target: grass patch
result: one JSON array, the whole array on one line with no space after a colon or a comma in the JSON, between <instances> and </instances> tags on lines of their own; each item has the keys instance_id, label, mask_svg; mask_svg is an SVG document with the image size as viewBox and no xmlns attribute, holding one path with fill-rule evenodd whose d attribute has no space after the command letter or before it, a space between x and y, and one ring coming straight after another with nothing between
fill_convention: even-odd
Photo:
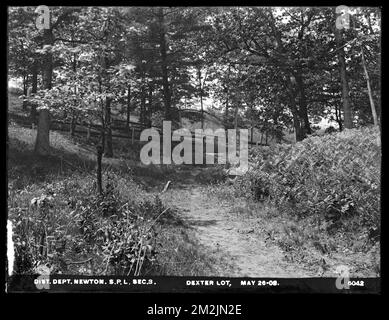
<instances>
[{"instance_id":1,"label":"grass patch","mask_svg":"<svg viewBox=\"0 0 389 320\"><path fill-rule=\"evenodd\" d=\"M190 230L182 221L170 203L164 203L153 193L148 192L144 186L138 183L142 176L148 176L157 181L165 181L169 175L174 173L173 168L130 168L119 159L104 159L104 176L103 181L105 193L101 196L96 195L95 176L95 157L92 146L77 144L65 134L51 131L52 156L46 157L34 156L33 149L36 131L13 124L9 126L8 155L8 218L13 222L16 253L16 272L22 274L48 271L52 273L83 274L97 274L200 275L212 274L212 260L208 255L200 253L201 249Z\"/></svg>"}]
</instances>

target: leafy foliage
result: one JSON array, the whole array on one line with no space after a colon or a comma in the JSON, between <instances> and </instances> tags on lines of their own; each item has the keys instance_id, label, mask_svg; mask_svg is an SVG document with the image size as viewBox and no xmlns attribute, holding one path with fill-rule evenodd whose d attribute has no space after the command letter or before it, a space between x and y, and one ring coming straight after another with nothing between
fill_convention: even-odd
<instances>
[{"instance_id":1,"label":"leafy foliage","mask_svg":"<svg viewBox=\"0 0 389 320\"><path fill-rule=\"evenodd\" d=\"M43 266L47 267L53 272L69 272L75 258L82 261L86 257L94 266L89 268L71 269L77 273L85 272L96 274L106 273L139 275L153 266L157 253L156 248L157 244L155 228L158 216L164 211L168 211L157 196L154 201L146 200L140 203L130 202L124 202L117 192L113 184L108 182L106 186L106 191L101 195L94 195L94 185L86 184L78 196L74 197L73 188L80 186L69 180L65 179L61 183L48 185L40 196L32 198L29 207L10 207L10 217L15 227L16 269L18 273L31 273Z\"/></svg>"},{"instance_id":2,"label":"leafy foliage","mask_svg":"<svg viewBox=\"0 0 389 320\"><path fill-rule=\"evenodd\" d=\"M334 134L327 134L321 137L310 137L295 145L277 145L273 147L254 148L251 154L252 167L247 174L238 179L234 187L241 192L248 193L257 200L266 200L273 204L283 213L301 220L307 219L321 230L331 234L342 232L361 235L363 239L372 244L379 240L380 220L380 185L381 151L379 143L380 133L376 128L367 127L359 130L354 129Z\"/></svg>"}]
</instances>

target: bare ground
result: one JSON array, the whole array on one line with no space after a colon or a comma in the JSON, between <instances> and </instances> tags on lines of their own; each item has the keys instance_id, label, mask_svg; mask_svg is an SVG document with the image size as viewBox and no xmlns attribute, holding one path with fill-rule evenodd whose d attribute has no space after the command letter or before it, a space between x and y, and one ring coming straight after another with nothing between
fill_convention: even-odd
<instances>
[{"instance_id":1,"label":"bare ground","mask_svg":"<svg viewBox=\"0 0 389 320\"><path fill-rule=\"evenodd\" d=\"M214 266L215 273L211 276L242 277L314 277L316 273L296 263L284 260L284 254L280 248L266 239L266 234L260 234L261 218L242 218L241 214L234 213L234 208L241 199L230 199L226 202L222 203L208 192L208 188L197 183L189 178L182 184L173 186L163 197L167 200L174 198L175 205L181 213L184 219L194 231L200 243L217 262Z\"/></svg>"}]
</instances>

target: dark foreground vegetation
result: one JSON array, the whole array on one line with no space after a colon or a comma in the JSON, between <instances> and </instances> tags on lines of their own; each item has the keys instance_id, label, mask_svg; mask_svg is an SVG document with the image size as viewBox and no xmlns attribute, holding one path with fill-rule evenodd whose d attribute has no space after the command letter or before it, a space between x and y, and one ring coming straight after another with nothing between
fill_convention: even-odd
<instances>
[{"instance_id":1,"label":"dark foreground vegetation","mask_svg":"<svg viewBox=\"0 0 389 320\"><path fill-rule=\"evenodd\" d=\"M15 260L15 272L23 274L30 273L107 274L130 275L199 275L212 274L212 259L203 253L191 230L179 217L174 208L163 203L158 195L169 176L175 170L151 168L147 169L133 167L131 170L124 166L104 164L104 191L102 195L96 194L96 172L94 162L71 152L75 142L57 132L52 132L52 139L57 141L59 149L56 156L46 157L37 156L33 152L34 131L13 125L9 130L9 142L8 183L9 189L8 207L9 219L13 222L14 230ZM149 175L153 177L154 184L160 185L159 192L146 192L145 189L154 190L153 185L144 185Z\"/></svg>"}]
</instances>

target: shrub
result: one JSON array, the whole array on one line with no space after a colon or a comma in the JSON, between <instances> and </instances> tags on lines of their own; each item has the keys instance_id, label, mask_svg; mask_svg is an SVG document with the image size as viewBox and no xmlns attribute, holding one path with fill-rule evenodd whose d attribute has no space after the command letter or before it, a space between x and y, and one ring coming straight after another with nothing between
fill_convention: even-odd
<instances>
[{"instance_id":1,"label":"shrub","mask_svg":"<svg viewBox=\"0 0 389 320\"><path fill-rule=\"evenodd\" d=\"M227 178L227 174L225 170L225 165L216 164L218 165L211 166L202 170L197 177L197 179L201 182L205 184L217 184L217 183L225 181Z\"/></svg>"},{"instance_id":2,"label":"shrub","mask_svg":"<svg viewBox=\"0 0 389 320\"><path fill-rule=\"evenodd\" d=\"M346 130L340 133L316 137L312 136L294 145L279 145L255 148L250 152L250 160L252 167L246 174L238 179L235 186L239 192L248 193L257 200L266 199L277 207L279 211L301 219L306 218L314 218L318 225L326 224L326 231L330 233L339 231L350 232L360 231L367 241L375 242L379 239L380 221L380 183L381 149L379 143L379 129L368 127L361 129Z\"/></svg>"},{"instance_id":3,"label":"shrub","mask_svg":"<svg viewBox=\"0 0 389 320\"><path fill-rule=\"evenodd\" d=\"M330 134L338 131L332 126L329 126L329 127L325 129L325 133Z\"/></svg>"},{"instance_id":4,"label":"shrub","mask_svg":"<svg viewBox=\"0 0 389 320\"><path fill-rule=\"evenodd\" d=\"M145 200L140 203L123 198L116 186L121 185L120 177L111 172L111 177L106 181L104 194L99 195L95 193L94 179L90 177L70 177L58 182L48 184L42 188L34 191L35 196L31 199L31 191L12 190L9 212L9 216L14 225L15 263L15 273L33 273L42 268L48 268L51 273L71 273L139 275L153 267L157 254L155 249L157 245L155 228L156 219L164 211L168 211L157 196L153 201ZM88 261L88 263L78 263L83 261Z\"/></svg>"},{"instance_id":5,"label":"shrub","mask_svg":"<svg viewBox=\"0 0 389 320\"><path fill-rule=\"evenodd\" d=\"M129 203L122 203L115 194L115 190L108 185L107 191L102 195L92 197L89 201L85 201L81 207L82 211L77 216L80 226L81 232L86 243L103 255L105 263L105 270L101 270L105 273L125 275L140 275L142 270L150 267L155 260L156 254L156 235L153 228L153 220L161 212L152 210L162 210L163 206L158 198L155 205L149 205Z\"/></svg>"}]
</instances>

